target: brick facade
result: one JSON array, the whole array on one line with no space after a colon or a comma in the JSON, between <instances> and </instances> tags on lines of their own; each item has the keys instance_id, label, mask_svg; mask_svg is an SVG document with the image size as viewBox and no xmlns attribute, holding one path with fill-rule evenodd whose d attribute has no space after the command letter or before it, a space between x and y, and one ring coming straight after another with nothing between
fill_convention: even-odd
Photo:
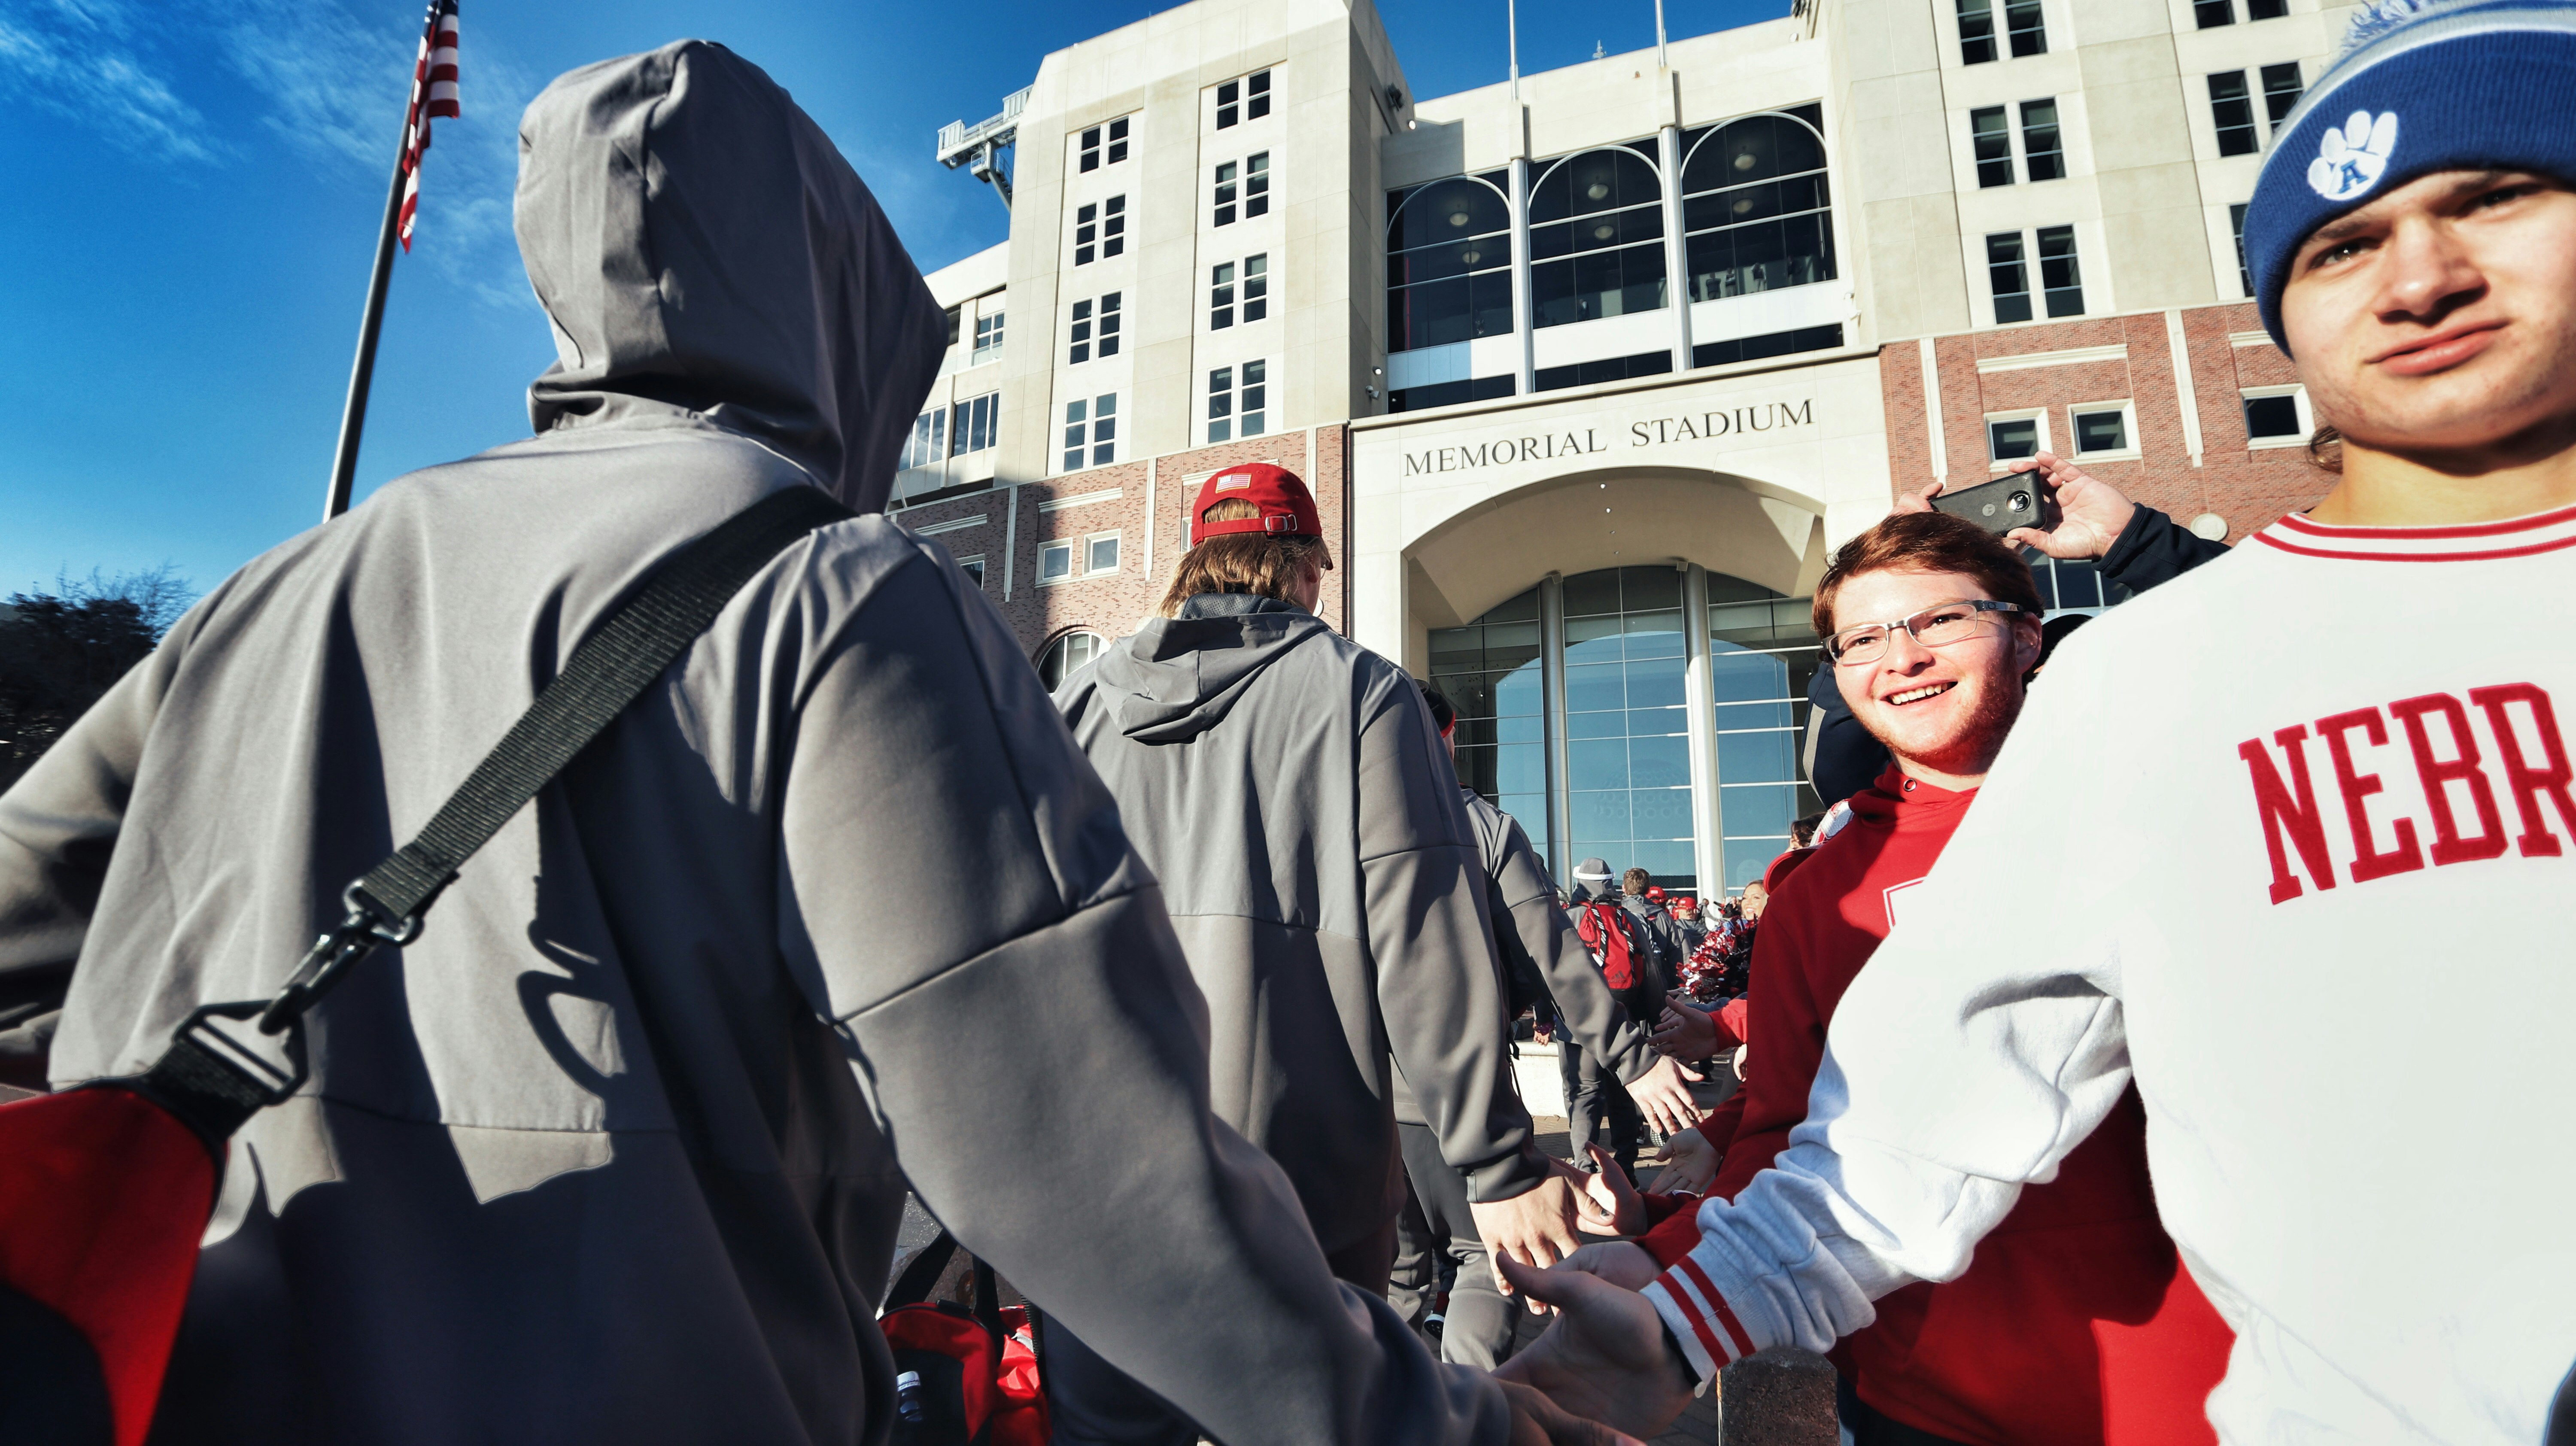
<instances>
[{"instance_id":1,"label":"brick facade","mask_svg":"<svg viewBox=\"0 0 2576 1446\"><path fill-rule=\"evenodd\" d=\"M2131 497L2185 522L2211 512L2226 519L2230 541L2240 540L2285 513L2312 505L2333 483L2300 446L2253 446L2247 436L2242 391L2297 382L2293 364L2270 343L2250 302L2082 319L1933 338L1932 351L1949 488L1970 486L1992 475L1984 427L1989 414L2044 409L2052 450L2073 457L2071 406L2126 401L2134 407L2136 457L2078 462ZM1937 475L1921 342L1907 341L1884 346L1879 354L1893 494L1920 487ZM2200 450L2193 458L2181 400L2186 374L2196 401ZM2188 370L2177 372L2171 317L2178 320ZM2044 357L2045 363L1993 369L1997 360Z\"/></svg>"},{"instance_id":2,"label":"brick facade","mask_svg":"<svg viewBox=\"0 0 2576 1446\"><path fill-rule=\"evenodd\" d=\"M1187 548L1188 505L1202 479L1225 467L1253 461L1272 461L1300 474L1312 489L1337 562L1349 555L1347 427L1332 424L996 487L903 509L893 515L913 531L931 536L958 559L982 558L985 587L1034 663L1060 635L1084 630L1112 639L1130 634L1154 613L1173 567ZM1046 543L1070 541L1079 567L1087 540L1111 531L1119 535L1119 568L1113 573L1082 574L1045 585L1037 581ZM1347 570L1328 575L1320 610L1327 625L1345 631L1348 614Z\"/></svg>"}]
</instances>

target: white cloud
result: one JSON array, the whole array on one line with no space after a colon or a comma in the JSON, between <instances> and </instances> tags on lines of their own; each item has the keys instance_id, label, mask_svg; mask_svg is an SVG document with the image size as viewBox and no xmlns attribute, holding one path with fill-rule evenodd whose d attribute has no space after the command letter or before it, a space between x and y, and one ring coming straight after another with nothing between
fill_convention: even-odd
<instances>
[{"instance_id":1,"label":"white cloud","mask_svg":"<svg viewBox=\"0 0 2576 1446\"><path fill-rule=\"evenodd\" d=\"M201 164L216 161L226 150L211 136L204 116L182 99L157 71L168 64L138 39L124 6L99 0L53 0L49 3L0 0L0 89L21 95L45 108L91 124L120 145L152 158Z\"/></svg>"}]
</instances>

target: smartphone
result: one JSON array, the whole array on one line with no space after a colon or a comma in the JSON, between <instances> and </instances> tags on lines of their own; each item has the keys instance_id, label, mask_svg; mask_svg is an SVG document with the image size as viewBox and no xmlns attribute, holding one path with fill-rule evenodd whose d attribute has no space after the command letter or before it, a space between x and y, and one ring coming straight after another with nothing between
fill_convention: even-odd
<instances>
[{"instance_id":1,"label":"smartphone","mask_svg":"<svg viewBox=\"0 0 2576 1446\"><path fill-rule=\"evenodd\" d=\"M1937 511L1963 517L1999 538L2015 528L2044 526L2045 489L2037 471L2004 475L1986 483L1957 490L1945 490L1929 500Z\"/></svg>"}]
</instances>

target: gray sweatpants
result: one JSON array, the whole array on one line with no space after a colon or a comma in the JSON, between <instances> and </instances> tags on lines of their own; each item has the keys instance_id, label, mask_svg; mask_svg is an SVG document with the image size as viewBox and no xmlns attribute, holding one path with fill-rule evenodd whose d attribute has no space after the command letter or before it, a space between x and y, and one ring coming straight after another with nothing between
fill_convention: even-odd
<instances>
[{"instance_id":1,"label":"gray sweatpants","mask_svg":"<svg viewBox=\"0 0 2576 1446\"><path fill-rule=\"evenodd\" d=\"M1426 1125L1399 1124L1400 1145L1412 1190L1398 1227L1397 1252L1386 1298L1408 1324L1420 1329L1437 1295L1440 1260L1445 1255L1456 1267L1440 1343L1442 1360L1490 1370L1510 1356L1514 1340L1513 1305L1500 1294L1492 1278L1487 1248L1480 1238L1469 1208L1465 1180L1440 1154L1435 1134Z\"/></svg>"}]
</instances>

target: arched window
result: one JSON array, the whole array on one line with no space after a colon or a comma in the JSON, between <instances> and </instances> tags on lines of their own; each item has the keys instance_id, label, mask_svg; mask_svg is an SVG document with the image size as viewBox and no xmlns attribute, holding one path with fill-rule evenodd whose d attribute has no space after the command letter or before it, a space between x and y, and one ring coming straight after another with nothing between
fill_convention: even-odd
<instances>
[{"instance_id":1,"label":"arched window","mask_svg":"<svg viewBox=\"0 0 2576 1446\"><path fill-rule=\"evenodd\" d=\"M1512 332L1511 225L1503 172L1454 177L1390 193L1388 233L1388 350L1394 353Z\"/></svg>"},{"instance_id":2,"label":"arched window","mask_svg":"<svg viewBox=\"0 0 2576 1446\"><path fill-rule=\"evenodd\" d=\"M1687 139L1684 172L1684 222L1691 299L1703 301L1831 280L1836 276L1819 108L1801 107L1806 114L1768 113L1747 117Z\"/></svg>"},{"instance_id":3,"label":"arched window","mask_svg":"<svg viewBox=\"0 0 2576 1446\"><path fill-rule=\"evenodd\" d=\"M1583 153L1548 164L1533 185L1529 204L1533 325L1543 327L1661 308L1667 301L1660 176L1638 147L1623 146Z\"/></svg>"},{"instance_id":4,"label":"arched window","mask_svg":"<svg viewBox=\"0 0 2576 1446\"><path fill-rule=\"evenodd\" d=\"M1039 668L1043 684L1051 692L1059 688L1067 677L1093 660L1105 645L1105 640L1098 634L1086 631L1073 631L1060 636L1051 643L1041 658Z\"/></svg>"}]
</instances>

